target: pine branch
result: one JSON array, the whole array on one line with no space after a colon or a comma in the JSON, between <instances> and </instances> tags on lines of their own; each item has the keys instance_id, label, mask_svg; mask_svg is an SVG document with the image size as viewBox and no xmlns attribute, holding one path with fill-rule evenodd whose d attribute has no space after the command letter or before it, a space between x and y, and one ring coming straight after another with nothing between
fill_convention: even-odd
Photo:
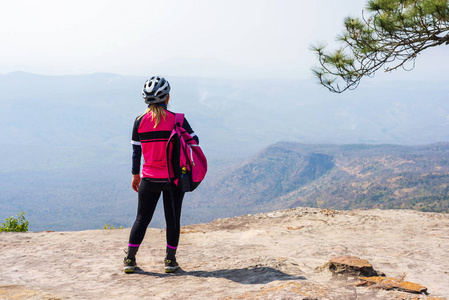
<instances>
[{"instance_id":1,"label":"pine branch","mask_svg":"<svg viewBox=\"0 0 449 300\"><path fill-rule=\"evenodd\" d=\"M413 62L412 70L419 54L429 48L449 44L449 5L448 0L411 0L407 1L387 0L369 0L366 9L373 14L367 17L362 13L362 19L345 18L345 24L346 32L337 39L344 44L342 48L327 54L324 46L311 48L318 56L319 66L312 69L321 84L333 92L340 93L348 89L355 89L363 77L371 77L382 67L388 72L401 68L407 70L404 65L409 62Z\"/></svg>"}]
</instances>

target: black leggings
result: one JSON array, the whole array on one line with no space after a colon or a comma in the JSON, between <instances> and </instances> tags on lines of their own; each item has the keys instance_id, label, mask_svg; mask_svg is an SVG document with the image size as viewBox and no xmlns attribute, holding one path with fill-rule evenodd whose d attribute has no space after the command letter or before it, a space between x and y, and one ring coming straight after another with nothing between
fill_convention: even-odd
<instances>
[{"instance_id":1,"label":"black leggings","mask_svg":"<svg viewBox=\"0 0 449 300\"><path fill-rule=\"evenodd\" d=\"M176 248L178 245L180 233L180 221L182 204L184 193L180 190L175 188L172 190L174 198L174 207L173 207L167 183L158 183L152 182L145 178L143 178L140 183L138 195L138 207L136 219L130 233L129 244L137 246L141 244L144 238L147 228L151 221L157 204L160 197L161 191L163 194L163 200L166 225L166 236L168 247Z\"/></svg>"}]
</instances>

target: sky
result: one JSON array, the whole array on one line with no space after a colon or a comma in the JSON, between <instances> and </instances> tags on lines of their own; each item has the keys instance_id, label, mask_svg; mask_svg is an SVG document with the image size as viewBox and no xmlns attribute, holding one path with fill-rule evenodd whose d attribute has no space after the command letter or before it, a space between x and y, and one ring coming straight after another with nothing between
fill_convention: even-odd
<instances>
[{"instance_id":1,"label":"sky","mask_svg":"<svg viewBox=\"0 0 449 300\"><path fill-rule=\"evenodd\" d=\"M157 74L165 76L188 76L212 78L243 79L279 78L305 79L312 77L310 69L316 60L315 54L309 50L310 45L322 42L333 45L336 36L343 32L343 19L348 16L360 16L367 1L361 0L191 0L166 0L162 1L144 0L119 1L115 0L82 0L74 1L52 0L16 0L0 2L0 74L18 71L49 75L87 74L101 72L140 76ZM418 71L406 76L419 78L438 77L449 70L449 60L441 60L449 51L448 46L430 50L419 58L423 62L417 64Z\"/></svg>"}]
</instances>

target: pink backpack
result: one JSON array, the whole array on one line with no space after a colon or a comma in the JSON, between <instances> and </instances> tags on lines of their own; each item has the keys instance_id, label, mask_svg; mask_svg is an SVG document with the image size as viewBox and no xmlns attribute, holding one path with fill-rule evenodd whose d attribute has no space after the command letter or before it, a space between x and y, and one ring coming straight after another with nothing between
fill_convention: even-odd
<instances>
[{"instance_id":1,"label":"pink backpack","mask_svg":"<svg viewBox=\"0 0 449 300\"><path fill-rule=\"evenodd\" d=\"M170 182L172 182L185 192L190 192L197 188L206 175L207 169L207 160L201 148L185 129L183 128L184 114L175 114L175 125L169 137L166 149L168 176ZM173 166L173 174L170 174L170 166ZM169 155L171 151L173 155Z\"/></svg>"}]
</instances>

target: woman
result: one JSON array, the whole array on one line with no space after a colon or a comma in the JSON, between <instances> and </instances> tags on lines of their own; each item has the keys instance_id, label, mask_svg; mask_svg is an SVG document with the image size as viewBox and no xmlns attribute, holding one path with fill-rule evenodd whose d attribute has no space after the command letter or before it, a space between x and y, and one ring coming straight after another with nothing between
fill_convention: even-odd
<instances>
[{"instance_id":1,"label":"woman","mask_svg":"<svg viewBox=\"0 0 449 300\"><path fill-rule=\"evenodd\" d=\"M127 255L124 260L124 272L133 273L137 267L136 260L136 254L143 239L147 228L152 218L158 201L162 192L166 225L166 236L167 242L165 262L165 273L176 272L179 268L175 256L179 240L181 210L184 193L173 185L168 186L168 175L166 151L167 140L175 124L175 114L167 110L167 105L170 99L170 85L163 77L155 76L145 82L142 92L143 97L148 107L145 113L137 117L135 121L132 136L133 153L132 158L132 187L138 194L138 205L137 216L130 234ZM198 143L198 139L185 118L182 126ZM145 160L142 169L142 176L140 176L141 155ZM170 194L172 194L173 202Z\"/></svg>"}]
</instances>

